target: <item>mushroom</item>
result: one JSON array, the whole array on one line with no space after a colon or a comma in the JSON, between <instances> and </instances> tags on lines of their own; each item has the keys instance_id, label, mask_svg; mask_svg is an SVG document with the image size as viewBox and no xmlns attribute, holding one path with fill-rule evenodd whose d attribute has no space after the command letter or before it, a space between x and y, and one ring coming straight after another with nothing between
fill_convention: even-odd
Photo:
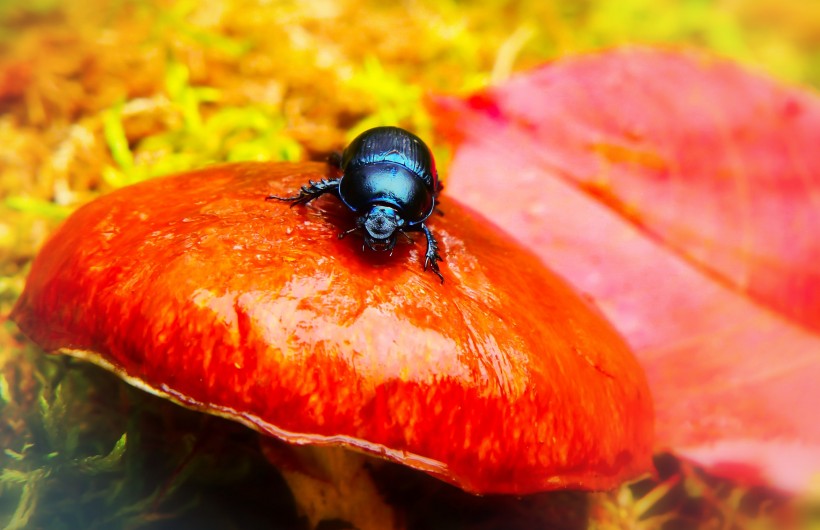
<instances>
[{"instance_id":1,"label":"mushroom","mask_svg":"<svg viewBox=\"0 0 820 530\"><path fill-rule=\"evenodd\" d=\"M324 517L356 518L355 502L375 502L359 455L370 455L412 467L473 493L523 494L565 488L595 490L610 488L650 468L653 418L651 400L644 374L622 339L591 304L490 223L445 195L441 203L446 215L432 221L442 243L444 284L418 266L422 244L401 241L391 255L362 251L360 242L336 237L353 223L350 212L333 200L319 199L313 206L294 208L264 201L267 195L285 194L307 180L326 177L327 166L316 163L259 163L227 165L141 183L103 196L76 211L51 238L34 261L24 292L11 315L23 332L46 350L86 359L113 372L135 386L188 407L236 420L299 448L302 466L284 466L298 501L300 491L330 483L320 502L305 499L300 504L314 525ZM380 524L360 519L352 523L362 529Z\"/></svg>"}]
</instances>

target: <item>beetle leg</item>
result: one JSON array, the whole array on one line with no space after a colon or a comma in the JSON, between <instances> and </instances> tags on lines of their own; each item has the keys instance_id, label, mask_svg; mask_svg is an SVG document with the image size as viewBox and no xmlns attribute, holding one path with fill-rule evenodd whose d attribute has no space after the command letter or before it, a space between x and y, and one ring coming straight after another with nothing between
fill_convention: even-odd
<instances>
[{"instance_id":1,"label":"beetle leg","mask_svg":"<svg viewBox=\"0 0 820 530\"><path fill-rule=\"evenodd\" d=\"M440 278L442 285L444 282L444 278L439 269L438 261L443 261L443 259L438 252L438 245L437 241L428 227L423 223L422 223L412 228L424 232L427 242L427 248L425 257L424 268L425 272L429 268Z\"/></svg>"},{"instance_id":2,"label":"beetle leg","mask_svg":"<svg viewBox=\"0 0 820 530\"><path fill-rule=\"evenodd\" d=\"M434 191L435 196L438 197L439 193L440 194L444 187L441 181L437 179L437 183L436 188Z\"/></svg>"},{"instance_id":3,"label":"beetle leg","mask_svg":"<svg viewBox=\"0 0 820 530\"><path fill-rule=\"evenodd\" d=\"M397 242L397 238L395 234L393 236L388 243L384 250L387 250L391 253L388 255L392 256L393 254L394 249Z\"/></svg>"},{"instance_id":4,"label":"beetle leg","mask_svg":"<svg viewBox=\"0 0 820 530\"><path fill-rule=\"evenodd\" d=\"M266 196L266 200L274 199L282 201L291 202L292 206L298 204L304 204L327 193L330 193L338 197L338 190L340 179L333 179L331 180L323 179L317 183L309 179L308 185L302 186L298 194L290 197L284 197L273 195Z\"/></svg>"},{"instance_id":5,"label":"beetle leg","mask_svg":"<svg viewBox=\"0 0 820 530\"><path fill-rule=\"evenodd\" d=\"M338 151L334 151L328 155L328 164L337 169L341 169L342 159L342 155Z\"/></svg>"}]
</instances>

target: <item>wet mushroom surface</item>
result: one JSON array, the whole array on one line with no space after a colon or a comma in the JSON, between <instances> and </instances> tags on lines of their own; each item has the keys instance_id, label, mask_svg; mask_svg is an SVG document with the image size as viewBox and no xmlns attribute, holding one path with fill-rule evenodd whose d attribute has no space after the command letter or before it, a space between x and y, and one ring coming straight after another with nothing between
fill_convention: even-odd
<instances>
[{"instance_id":1,"label":"wet mushroom surface","mask_svg":"<svg viewBox=\"0 0 820 530\"><path fill-rule=\"evenodd\" d=\"M652 405L645 377L626 345L593 305L485 219L444 194L441 207L446 215L429 220L442 246L444 284L422 267L424 242L400 241L392 253L363 251L360 239L336 237L355 223L351 212L330 196L296 208L264 201L268 194L286 195L307 181L327 177L327 164L252 163L228 165L149 181L113 192L79 209L56 232L35 260L25 290L11 316L26 334L46 350L86 359L114 372L136 386L194 409L233 419L291 444L341 447L387 459L427 473L471 493L525 494L558 489L596 490L612 487L649 469L652 443Z\"/></svg>"}]
</instances>

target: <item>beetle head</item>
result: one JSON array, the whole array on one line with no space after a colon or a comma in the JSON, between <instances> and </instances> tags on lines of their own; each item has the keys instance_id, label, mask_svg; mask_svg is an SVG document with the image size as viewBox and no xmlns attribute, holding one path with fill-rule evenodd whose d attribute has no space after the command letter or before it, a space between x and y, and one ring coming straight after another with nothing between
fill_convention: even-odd
<instances>
[{"instance_id":1,"label":"beetle head","mask_svg":"<svg viewBox=\"0 0 820 530\"><path fill-rule=\"evenodd\" d=\"M376 205L372 207L365 216L361 217L359 222L366 232L364 238L366 245L372 250L391 250L395 245L399 229L404 225L404 221L395 209L389 206Z\"/></svg>"}]
</instances>

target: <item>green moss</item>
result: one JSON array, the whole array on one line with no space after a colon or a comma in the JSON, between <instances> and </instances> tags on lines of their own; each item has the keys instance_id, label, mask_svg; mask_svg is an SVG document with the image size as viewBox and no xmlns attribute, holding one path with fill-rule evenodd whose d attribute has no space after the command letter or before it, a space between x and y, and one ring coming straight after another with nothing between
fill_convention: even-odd
<instances>
[{"instance_id":1,"label":"green moss","mask_svg":"<svg viewBox=\"0 0 820 530\"><path fill-rule=\"evenodd\" d=\"M295 514L283 482L272 468L264 463L255 445L256 434L237 424L198 414L130 388L115 377L89 365L64 358L48 357L33 348L25 348L16 365L26 361L37 366L30 397L14 390L24 382L3 377L1 411L6 422L25 422L25 431L13 439L0 458L0 528L175 528L179 527L222 528L228 526L273 527L271 517L295 524ZM264 483L257 495L241 489L247 485ZM246 502L246 514L239 507Z\"/></svg>"},{"instance_id":2,"label":"green moss","mask_svg":"<svg viewBox=\"0 0 820 530\"><path fill-rule=\"evenodd\" d=\"M37 217L41 218L61 220L68 216L73 210L73 208L56 204L53 202L33 197L17 196L9 196L4 201L4 205L11 210L16 210Z\"/></svg>"},{"instance_id":3,"label":"green moss","mask_svg":"<svg viewBox=\"0 0 820 530\"><path fill-rule=\"evenodd\" d=\"M261 105L231 106L212 105L220 102L220 91L213 87L191 86L188 67L171 60L166 71L165 90L169 104L155 112L164 120L179 125L141 138L130 138L124 120L125 104L121 103L108 109L102 114L104 136L115 165L103 167L103 178L111 187L120 187L150 178L200 167L217 162L296 160L302 157L302 147L288 134L284 117L275 109Z\"/></svg>"}]
</instances>

